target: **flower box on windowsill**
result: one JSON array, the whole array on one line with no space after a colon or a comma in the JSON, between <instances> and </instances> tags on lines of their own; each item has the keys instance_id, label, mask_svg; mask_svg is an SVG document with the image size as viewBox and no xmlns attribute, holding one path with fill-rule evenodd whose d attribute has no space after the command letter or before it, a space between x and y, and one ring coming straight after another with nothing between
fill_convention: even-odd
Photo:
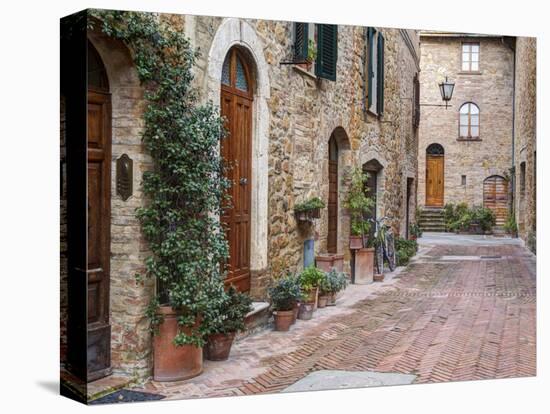
<instances>
[{"instance_id":1,"label":"flower box on windowsill","mask_svg":"<svg viewBox=\"0 0 550 414\"><path fill-rule=\"evenodd\" d=\"M296 211L295 214L298 221L303 222L311 222L316 219L320 218L320 208L315 208L313 209L304 210L300 211Z\"/></svg>"}]
</instances>

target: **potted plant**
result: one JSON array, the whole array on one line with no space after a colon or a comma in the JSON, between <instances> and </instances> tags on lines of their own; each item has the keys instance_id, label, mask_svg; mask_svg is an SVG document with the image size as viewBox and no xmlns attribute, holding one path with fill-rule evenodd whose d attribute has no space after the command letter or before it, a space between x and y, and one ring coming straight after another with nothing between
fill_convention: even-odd
<instances>
[{"instance_id":1,"label":"potted plant","mask_svg":"<svg viewBox=\"0 0 550 414\"><path fill-rule=\"evenodd\" d=\"M238 292L234 286L230 286L223 298L213 310L213 314L209 321L210 325L209 330L211 332L208 337L204 348L206 359L214 361L220 361L228 359L233 341L237 332L244 331L245 327L244 318L252 309L252 300L250 296L244 293Z\"/></svg>"},{"instance_id":2,"label":"potted plant","mask_svg":"<svg viewBox=\"0 0 550 414\"><path fill-rule=\"evenodd\" d=\"M326 272L323 272L323 277L319 280L318 301L318 308L322 308L326 307L331 293L331 285Z\"/></svg>"},{"instance_id":3,"label":"potted plant","mask_svg":"<svg viewBox=\"0 0 550 414\"><path fill-rule=\"evenodd\" d=\"M356 167L351 171L349 188L343 205L349 210L351 222L350 249L360 249L367 246L367 240L371 227L371 223L366 219L369 213L375 205L374 200L367 196L368 189L365 185L369 175L361 169Z\"/></svg>"},{"instance_id":4,"label":"potted plant","mask_svg":"<svg viewBox=\"0 0 550 414\"><path fill-rule=\"evenodd\" d=\"M268 292L271 299L274 310L275 330L280 331L288 331L294 317L294 310L296 303L301 296L300 288L293 277L286 276L277 280L273 286L268 289Z\"/></svg>"},{"instance_id":5,"label":"potted plant","mask_svg":"<svg viewBox=\"0 0 550 414\"><path fill-rule=\"evenodd\" d=\"M516 238L518 237L518 227L516 221L514 211L510 212L504 225L504 229L511 237Z\"/></svg>"},{"instance_id":6,"label":"potted plant","mask_svg":"<svg viewBox=\"0 0 550 414\"><path fill-rule=\"evenodd\" d=\"M307 56L305 60L305 62L299 62L298 65L299 66L309 71L311 70L312 63L314 62L317 56L317 52L315 43L313 39L308 39L308 51Z\"/></svg>"},{"instance_id":7,"label":"potted plant","mask_svg":"<svg viewBox=\"0 0 550 414\"><path fill-rule=\"evenodd\" d=\"M317 302L319 286L320 281L324 278L325 273L321 270L313 266L309 266L302 271L299 276L301 290L302 292L303 302L307 304L313 304L313 310L317 309Z\"/></svg>"},{"instance_id":8,"label":"potted plant","mask_svg":"<svg viewBox=\"0 0 550 414\"><path fill-rule=\"evenodd\" d=\"M422 237L422 231L418 224L416 223L412 223L410 226L410 232L409 230L410 236L408 237L412 240L416 240L421 237Z\"/></svg>"},{"instance_id":9,"label":"potted plant","mask_svg":"<svg viewBox=\"0 0 550 414\"><path fill-rule=\"evenodd\" d=\"M294 211L298 221L308 221L310 222L316 219L320 218L320 210L325 208L325 203L318 197L314 197L302 203L295 204Z\"/></svg>"},{"instance_id":10,"label":"potted plant","mask_svg":"<svg viewBox=\"0 0 550 414\"><path fill-rule=\"evenodd\" d=\"M327 306L334 306L336 303L336 294L345 289L347 285L347 278L344 272L339 272L334 268L327 273L327 279L329 286L328 291L329 289L329 296Z\"/></svg>"},{"instance_id":11,"label":"potted plant","mask_svg":"<svg viewBox=\"0 0 550 414\"><path fill-rule=\"evenodd\" d=\"M145 52L135 54L134 58L140 82L147 91L143 117L144 122L141 139L154 167L142 175L142 190L148 205L135 210L150 254L145 261L144 274L136 274L137 281L142 282L144 277L152 278L156 285L156 293L152 298L146 311L153 333L153 378L159 381L185 380L202 373L203 349L213 311L224 297L222 264L227 260L229 253L223 225L219 219L230 182L224 175L224 162L219 150L220 141L224 136L224 122L217 109L211 104L201 104L191 85L193 67L196 61L196 51L191 48L184 35L167 29L152 14L108 11L99 11L103 31L128 45L131 49Z\"/></svg>"}]
</instances>

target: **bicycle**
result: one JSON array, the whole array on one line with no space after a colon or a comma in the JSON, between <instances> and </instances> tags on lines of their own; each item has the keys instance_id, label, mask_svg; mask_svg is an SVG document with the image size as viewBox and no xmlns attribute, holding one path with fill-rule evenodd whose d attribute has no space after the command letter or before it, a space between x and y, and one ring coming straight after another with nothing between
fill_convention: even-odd
<instances>
[{"instance_id":1,"label":"bicycle","mask_svg":"<svg viewBox=\"0 0 550 414\"><path fill-rule=\"evenodd\" d=\"M394 236L390 226L385 223L389 218L385 216L379 219L370 219L375 225L374 241L376 260L376 266L378 274L383 274L384 270L384 261L387 261L390 271L394 271L396 267L396 261L394 240Z\"/></svg>"}]
</instances>

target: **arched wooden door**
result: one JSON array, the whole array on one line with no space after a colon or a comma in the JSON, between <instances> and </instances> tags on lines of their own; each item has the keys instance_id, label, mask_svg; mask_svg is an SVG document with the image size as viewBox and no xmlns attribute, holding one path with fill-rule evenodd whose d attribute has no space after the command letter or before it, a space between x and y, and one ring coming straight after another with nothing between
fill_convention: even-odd
<instances>
[{"instance_id":1,"label":"arched wooden door","mask_svg":"<svg viewBox=\"0 0 550 414\"><path fill-rule=\"evenodd\" d=\"M222 141L221 148L222 156L228 165L227 176L231 181L232 185L229 191L231 196L231 207L224 209L222 220L226 229L226 234L229 244L229 254L228 271L226 283L235 285L240 291L248 291L250 287L250 281L251 191L252 120L253 100L253 82L249 67L244 55L236 48L232 48L228 53L224 62L222 71L221 98L221 113L226 119L226 128L229 135Z\"/></svg>"},{"instance_id":2,"label":"arched wooden door","mask_svg":"<svg viewBox=\"0 0 550 414\"><path fill-rule=\"evenodd\" d=\"M337 253L338 214L338 146L336 138L333 132L330 138L329 143L329 174L328 178L329 186L328 209L328 224L327 247L327 253Z\"/></svg>"},{"instance_id":3,"label":"arched wooden door","mask_svg":"<svg viewBox=\"0 0 550 414\"><path fill-rule=\"evenodd\" d=\"M431 207L442 207L444 202L444 148L439 144L431 144L426 151L426 206Z\"/></svg>"},{"instance_id":4,"label":"arched wooden door","mask_svg":"<svg viewBox=\"0 0 550 414\"><path fill-rule=\"evenodd\" d=\"M493 175L484 180L483 187L483 206L490 209L495 213L497 226L504 226L508 215L508 181L503 177L497 175Z\"/></svg>"},{"instance_id":5,"label":"arched wooden door","mask_svg":"<svg viewBox=\"0 0 550 414\"><path fill-rule=\"evenodd\" d=\"M88 298L87 309L88 330L87 347L87 358L88 382L106 375L110 372L111 327L109 320L110 251L111 161L111 97L106 72L99 55L90 42L88 42L88 118L87 122L88 192L88 222L87 275L88 279L87 294Z\"/></svg>"}]
</instances>

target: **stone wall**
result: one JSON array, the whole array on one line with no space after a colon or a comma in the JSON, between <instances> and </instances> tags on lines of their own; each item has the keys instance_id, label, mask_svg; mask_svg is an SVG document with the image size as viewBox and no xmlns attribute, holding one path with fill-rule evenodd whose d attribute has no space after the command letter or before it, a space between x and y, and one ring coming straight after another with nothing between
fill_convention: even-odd
<instances>
[{"instance_id":1,"label":"stone wall","mask_svg":"<svg viewBox=\"0 0 550 414\"><path fill-rule=\"evenodd\" d=\"M315 239L315 253L327 252L327 209L323 211L320 219L311 225L297 224L293 210L295 204L314 196L328 200L328 140L334 132L339 146L339 167L338 252L346 255L346 270L349 270L349 215L342 206L347 184L347 174L351 169L375 158L384 167L380 180L377 211L381 215L392 216L394 229L401 234L405 233L406 189L407 177L416 180L417 136L412 124L412 81L418 70L418 32L393 29L380 29L386 37L385 70L385 113L379 117L364 112L363 65L365 49L365 28L339 25L337 77L335 82L317 78L314 74L294 65L279 65L293 56L293 22L168 15L160 15L189 37L193 46L199 48L201 55L195 68L195 86L199 89L203 101L219 99L219 82L212 84L211 65L221 63L230 46L239 45L250 55L257 80L254 111L253 130L262 139L253 138L253 207L252 244L257 253L252 259L252 297L266 299L266 288L271 278L283 272L300 270L303 266L303 244L306 239ZM145 310L153 291L151 283L137 284L133 275L143 270L148 249L135 214L135 208L145 203L141 188L142 173L152 165L141 143L142 115L145 104L129 51L121 44L97 32L90 32L89 36L105 64L112 94L112 183L110 320L112 325L112 366L115 373L134 376L149 376L151 368L151 340ZM125 152L134 160L134 195L124 202L116 194L115 161ZM230 42L220 57L212 54L221 47L212 43L216 40ZM64 297L64 274L62 266L62 302Z\"/></svg>"},{"instance_id":2,"label":"stone wall","mask_svg":"<svg viewBox=\"0 0 550 414\"><path fill-rule=\"evenodd\" d=\"M417 136L412 124L412 92L414 75L418 72L418 50L419 42L417 32L392 29L380 29L386 38L385 67L385 114L379 118L363 110L363 62L365 46L364 27L338 26L338 54L337 77L335 82L320 79L296 66L278 64L292 59L293 35L293 22L244 19L236 19L242 25L251 27L262 45L270 91L267 113L259 115L269 118L268 207L267 268L257 270L263 274L263 280L253 280L253 296L265 297L265 286L271 277L287 270L296 271L303 267L303 242L309 238L315 239L315 253L326 252L328 213L326 209L314 225L303 225L296 222L293 211L294 205L313 196L328 200L328 140L336 129L339 146L339 185L340 189L338 233L338 252L345 255L347 269L349 269L349 216L342 206L345 195L346 177L353 165L359 166L372 159L378 159L384 167L379 192L378 214L392 216L395 230L405 234L406 190L407 177L413 178L416 184ZM227 24L227 19L189 16L185 19L186 32L203 54L196 67L196 85L203 87L204 97L210 96L212 86L207 79L209 52L215 47L212 42L220 25ZM410 210L414 213L416 197L413 193ZM235 43L246 49L249 42Z\"/></svg>"},{"instance_id":3,"label":"stone wall","mask_svg":"<svg viewBox=\"0 0 550 414\"><path fill-rule=\"evenodd\" d=\"M438 85L447 76L455 85L450 108L425 106L421 107L421 119L419 133L419 163L418 204L424 206L426 198L426 148L433 143L440 143L445 149L444 180L444 203L454 203L465 202L471 205L481 205L483 201L483 180L492 175L499 175L507 178L512 164L513 80L513 51L501 37L475 36L444 36L431 33L421 33L421 57L420 62L421 102L429 104L443 104ZM480 140L459 141L459 109L465 102L473 102L478 105L480 112ZM461 43L465 41L480 41L480 70L476 72L461 72ZM462 175L466 176L466 184L462 185Z\"/></svg>"},{"instance_id":4,"label":"stone wall","mask_svg":"<svg viewBox=\"0 0 550 414\"><path fill-rule=\"evenodd\" d=\"M516 42L515 71L515 131L514 154L515 176L515 212L520 236L532 250L536 251L536 38L517 37ZM522 169L526 173L522 176ZM525 168L521 169L524 162Z\"/></svg>"}]
</instances>

